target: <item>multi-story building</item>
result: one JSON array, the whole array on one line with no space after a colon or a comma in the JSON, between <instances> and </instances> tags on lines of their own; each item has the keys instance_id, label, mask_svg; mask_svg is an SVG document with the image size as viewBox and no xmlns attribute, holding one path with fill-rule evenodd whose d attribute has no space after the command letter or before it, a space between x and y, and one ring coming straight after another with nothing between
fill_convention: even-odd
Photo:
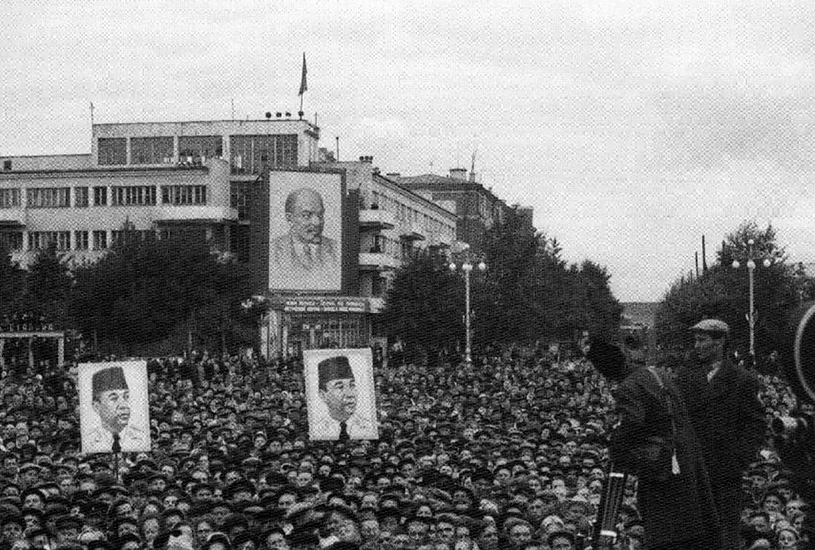
<instances>
[{"instance_id":1,"label":"multi-story building","mask_svg":"<svg viewBox=\"0 0 815 550\"><path fill-rule=\"evenodd\" d=\"M384 294L392 274L417 247L450 245L455 238L456 213L379 175L368 156L357 162L335 162L318 147L319 128L305 120L269 119L250 121L232 121L98 124L93 126L93 143L90 154L0 158L0 239L12 252L13 258L25 266L38 250L53 243L72 261L94 260L110 247L124 229L165 234L175 231L191 231L254 267L257 294L276 304L265 324L265 353L283 353L323 345L369 345L374 323L371 317L382 309ZM338 273L324 279L304 278L273 265L271 244L276 234L286 232L285 194L306 187L321 191L324 200L326 235L341 244Z\"/></svg>"},{"instance_id":2,"label":"multi-story building","mask_svg":"<svg viewBox=\"0 0 815 550\"><path fill-rule=\"evenodd\" d=\"M436 201L448 201L454 204L458 219L456 236L458 240L468 243L476 253L481 250L485 233L496 223L503 221L510 207L505 202L475 180L474 173L468 178L466 168L452 168L448 176L429 174L414 176L402 176L398 174L389 174L390 178L401 186ZM532 207L518 207L517 210L526 221L532 226Z\"/></svg>"}]
</instances>

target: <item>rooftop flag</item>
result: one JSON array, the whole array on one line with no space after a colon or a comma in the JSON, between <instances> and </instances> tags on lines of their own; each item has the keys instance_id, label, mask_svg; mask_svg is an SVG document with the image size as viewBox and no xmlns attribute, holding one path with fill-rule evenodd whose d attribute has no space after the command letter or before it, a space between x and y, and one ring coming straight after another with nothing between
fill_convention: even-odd
<instances>
[{"instance_id":1,"label":"rooftop flag","mask_svg":"<svg viewBox=\"0 0 815 550\"><path fill-rule=\"evenodd\" d=\"M300 90L298 95L302 96L307 89L307 73L306 58L305 53L303 53L302 74L301 79Z\"/></svg>"}]
</instances>

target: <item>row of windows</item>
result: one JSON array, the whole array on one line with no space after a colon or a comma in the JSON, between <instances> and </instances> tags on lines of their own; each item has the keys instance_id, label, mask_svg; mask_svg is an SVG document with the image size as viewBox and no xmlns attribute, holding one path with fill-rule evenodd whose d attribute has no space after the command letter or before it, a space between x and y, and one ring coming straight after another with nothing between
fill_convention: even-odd
<instances>
[{"instance_id":1,"label":"row of windows","mask_svg":"<svg viewBox=\"0 0 815 550\"><path fill-rule=\"evenodd\" d=\"M114 186L110 188L110 204L108 200L108 186L93 187L93 206L152 206L157 204L157 195L156 186ZM71 187L58 187L56 188L26 188L26 208L70 208ZM206 185L172 185L162 187L162 203L170 205L206 205ZM19 188L0 189L0 208L16 208L21 206ZM88 187L73 187L74 207L88 207L91 195Z\"/></svg>"},{"instance_id":2,"label":"row of windows","mask_svg":"<svg viewBox=\"0 0 815 550\"><path fill-rule=\"evenodd\" d=\"M20 207L20 189L16 188L11 189L0 189L0 208L13 208Z\"/></svg>"},{"instance_id":3,"label":"row of windows","mask_svg":"<svg viewBox=\"0 0 815 550\"><path fill-rule=\"evenodd\" d=\"M72 250L102 250L107 249L110 243L118 242L127 232L120 230L113 230L109 241L107 230L78 230L74 231L31 231L27 233L28 249L33 250L45 249L55 242L57 250L63 251ZM21 251L23 247L23 233L19 231L5 231L0 233L0 244L8 250ZM144 240L151 234L155 234L154 230L129 230L129 234L134 235L139 239Z\"/></svg>"},{"instance_id":4,"label":"row of windows","mask_svg":"<svg viewBox=\"0 0 815 550\"><path fill-rule=\"evenodd\" d=\"M455 228L445 224L440 220L407 205L383 193L373 190L372 196L371 206L375 205L379 208L394 213L398 221L405 225L411 224L421 228L430 236L432 240L442 237L446 237L451 240L455 237Z\"/></svg>"},{"instance_id":5,"label":"row of windows","mask_svg":"<svg viewBox=\"0 0 815 550\"><path fill-rule=\"evenodd\" d=\"M298 158L298 137L295 133L287 135L230 135L230 163L233 174L258 174L266 167L296 166ZM175 162L174 138L170 135L156 137L138 137L130 138L130 165L171 164ZM178 136L178 161L198 164L209 158L223 156L223 136ZM111 166L128 164L127 138L99 138L97 144L99 165Z\"/></svg>"}]
</instances>

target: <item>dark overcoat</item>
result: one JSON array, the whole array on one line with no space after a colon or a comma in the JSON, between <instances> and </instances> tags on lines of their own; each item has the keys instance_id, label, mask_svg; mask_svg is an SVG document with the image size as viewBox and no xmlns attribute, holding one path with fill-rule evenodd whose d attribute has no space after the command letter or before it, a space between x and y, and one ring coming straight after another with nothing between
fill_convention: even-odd
<instances>
[{"instance_id":1,"label":"dark overcoat","mask_svg":"<svg viewBox=\"0 0 815 550\"><path fill-rule=\"evenodd\" d=\"M676 381L683 396L703 453L726 539L724 548L736 548L738 543L738 524L742 506L741 480L744 470L756 457L767 429L763 406L759 398L759 383L756 375L726 360L708 383L706 370L698 365L687 365L679 370Z\"/></svg>"},{"instance_id":2,"label":"dark overcoat","mask_svg":"<svg viewBox=\"0 0 815 550\"><path fill-rule=\"evenodd\" d=\"M627 376L619 385L615 394L619 424L611 438L611 458L616 463L625 463L632 449L652 435L674 440L679 467L679 475L670 475L666 481L642 473L638 480L637 503L645 529L645 543L648 548L702 539L710 543L709 548L718 548L721 535L708 476L696 436L678 390L668 374L662 373L664 387L671 399L676 428L676 438L673 432L666 397L655 376L647 368L639 368Z\"/></svg>"}]
</instances>

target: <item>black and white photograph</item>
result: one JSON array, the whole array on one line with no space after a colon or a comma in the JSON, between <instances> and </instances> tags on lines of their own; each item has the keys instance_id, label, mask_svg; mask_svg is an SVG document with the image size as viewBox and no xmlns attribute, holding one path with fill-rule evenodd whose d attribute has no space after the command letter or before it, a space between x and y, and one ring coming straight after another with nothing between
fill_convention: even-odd
<instances>
[{"instance_id":1,"label":"black and white photograph","mask_svg":"<svg viewBox=\"0 0 815 550\"><path fill-rule=\"evenodd\" d=\"M0 550L808 550L815 544L815 2L788 1L522 0L388 0L10 1L2 2L0 111Z\"/></svg>"},{"instance_id":2,"label":"black and white photograph","mask_svg":"<svg viewBox=\"0 0 815 550\"><path fill-rule=\"evenodd\" d=\"M373 375L372 353L370 348L362 349L338 349L308 350L303 352L304 375L306 386L306 396L310 429L308 437L312 440L330 440L345 441L360 439L373 440L378 439L378 433Z\"/></svg>"},{"instance_id":3,"label":"black and white photograph","mask_svg":"<svg viewBox=\"0 0 815 550\"><path fill-rule=\"evenodd\" d=\"M78 386L80 406L80 418L83 453L110 453L151 451L146 361L130 361L126 362L80 363L78 367Z\"/></svg>"}]
</instances>

